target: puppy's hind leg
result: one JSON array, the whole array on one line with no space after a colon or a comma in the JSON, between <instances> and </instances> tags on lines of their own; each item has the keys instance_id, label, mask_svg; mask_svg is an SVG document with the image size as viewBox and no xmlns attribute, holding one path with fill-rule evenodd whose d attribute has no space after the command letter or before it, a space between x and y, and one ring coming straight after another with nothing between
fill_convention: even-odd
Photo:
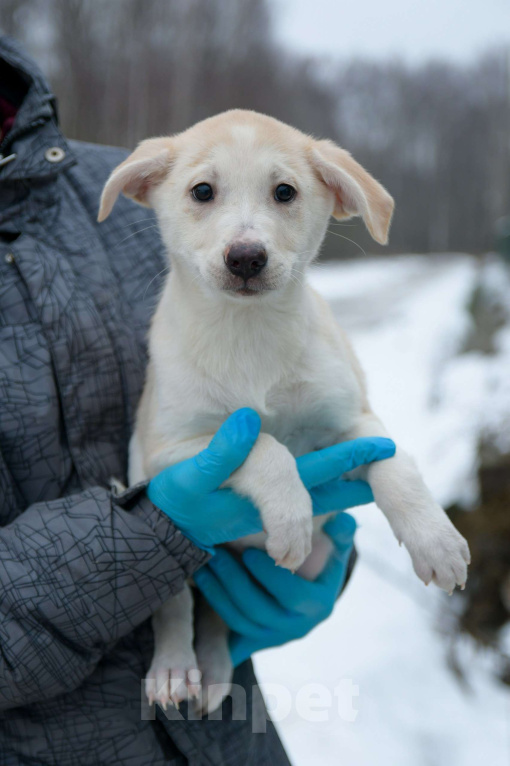
<instances>
[{"instance_id":1,"label":"puppy's hind leg","mask_svg":"<svg viewBox=\"0 0 510 766\"><path fill-rule=\"evenodd\" d=\"M197 600L195 614L195 650L199 667L201 672L202 696L196 702L197 711L203 714L209 714L218 708L230 691L233 672L233 668L228 643L229 628L201 594L196 594Z\"/></svg>"},{"instance_id":2,"label":"puppy's hind leg","mask_svg":"<svg viewBox=\"0 0 510 766\"><path fill-rule=\"evenodd\" d=\"M196 657L193 648L193 595L190 587L186 584L181 592L165 603L154 615L152 621L155 645L154 655L145 682L146 693L150 703L157 701L166 709L167 704L172 704L178 707L181 701L199 697L200 691L200 676Z\"/></svg>"}]
</instances>

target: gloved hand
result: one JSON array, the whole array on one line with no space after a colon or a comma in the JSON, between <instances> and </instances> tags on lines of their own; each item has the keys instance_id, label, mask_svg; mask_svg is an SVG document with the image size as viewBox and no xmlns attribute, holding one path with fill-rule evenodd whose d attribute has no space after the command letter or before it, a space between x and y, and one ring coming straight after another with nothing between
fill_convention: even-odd
<instances>
[{"instance_id":1,"label":"gloved hand","mask_svg":"<svg viewBox=\"0 0 510 766\"><path fill-rule=\"evenodd\" d=\"M230 628L230 650L234 667L261 649L277 646L303 636L329 616L345 580L356 524L352 516L346 513L340 513L325 525L324 529L334 542L334 550L326 567L316 580L311 582L276 565L265 552L253 548L245 550L242 555L242 564L224 549L218 549L214 557L194 574L194 581L213 608L223 619Z\"/></svg>"},{"instance_id":2,"label":"gloved hand","mask_svg":"<svg viewBox=\"0 0 510 766\"><path fill-rule=\"evenodd\" d=\"M147 495L153 503L169 516L182 533L199 547L214 553L214 546L262 531L262 523L257 509L248 499L238 496L229 489L217 489L245 461L260 432L260 418L253 409L244 408L236 411L225 421L212 439L208 447L194 457L164 469L148 483ZM389 457L395 453L395 445L390 439L371 437L343 443L305 455L297 459L298 471L312 498L315 515L372 502L373 496L368 483L361 481L347 481L337 478L360 465Z\"/></svg>"}]
</instances>

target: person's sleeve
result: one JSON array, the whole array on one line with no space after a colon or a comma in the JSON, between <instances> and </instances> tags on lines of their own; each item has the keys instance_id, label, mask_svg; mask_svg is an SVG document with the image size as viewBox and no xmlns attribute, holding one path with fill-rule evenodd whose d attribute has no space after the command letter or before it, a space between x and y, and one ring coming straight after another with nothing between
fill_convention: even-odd
<instances>
[{"instance_id":1,"label":"person's sleeve","mask_svg":"<svg viewBox=\"0 0 510 766\"><path fill-rule=\"evenodd\" d=\"M207 553L197 548L174 527L168 518L147 499L139 486L117 496L102 488L94 488L76 495L30 507L11 523L0 530L0 709L4 710L54 696L77 688L93 670L103 655L114 643L148 618L169 598L181 590L186 579L209 558Z\"/></svg>"}]
</instances>

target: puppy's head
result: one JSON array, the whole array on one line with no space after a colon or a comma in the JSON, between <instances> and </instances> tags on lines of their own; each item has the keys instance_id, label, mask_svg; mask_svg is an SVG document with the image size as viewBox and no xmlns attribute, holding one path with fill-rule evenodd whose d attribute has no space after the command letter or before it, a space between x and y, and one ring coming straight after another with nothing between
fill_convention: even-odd
<instances>
[{"instance_id":1,"label":"puppy's head","mask_svg":"<svg viewBox=\"0 0 510 766\"><path fill-rule=\"evenodd\" d=\"M207 291L220 291L236 300L244 300L283 290L287 285L302 281L303 270L318 252L331 213L338 219L361 215L374 240L386 244L393 208L393 198L348 153L329 141L318 141L272 118L250 111L235 110L212 117L173 137L150 139L142 142L129 158L113 171L103 190L98 221L107 218L120 192L156 210L163 237L175 266L184 270Z\"/></svg>"}]
</instances>

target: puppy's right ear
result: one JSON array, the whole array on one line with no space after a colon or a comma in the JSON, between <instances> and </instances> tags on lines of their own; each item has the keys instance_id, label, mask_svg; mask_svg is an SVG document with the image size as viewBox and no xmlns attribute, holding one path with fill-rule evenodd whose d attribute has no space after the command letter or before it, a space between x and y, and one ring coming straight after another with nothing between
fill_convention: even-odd
<instances>
[{"instance_id":1,"label":"puppy's right ear","mask_svg":"<svg viewBox=\"0 0 510 766\"><path fill-rule=\"evenodd\" d=\"M141 142L133 153L112 172L103 189L98 216L99 223L106 219L110 213L120 193L124 194L144 206L149 206L148 196L151 190L164 179L170 168L172 153L172 142L170 138L153 138Z\"/></svg>"}]
</instances>

